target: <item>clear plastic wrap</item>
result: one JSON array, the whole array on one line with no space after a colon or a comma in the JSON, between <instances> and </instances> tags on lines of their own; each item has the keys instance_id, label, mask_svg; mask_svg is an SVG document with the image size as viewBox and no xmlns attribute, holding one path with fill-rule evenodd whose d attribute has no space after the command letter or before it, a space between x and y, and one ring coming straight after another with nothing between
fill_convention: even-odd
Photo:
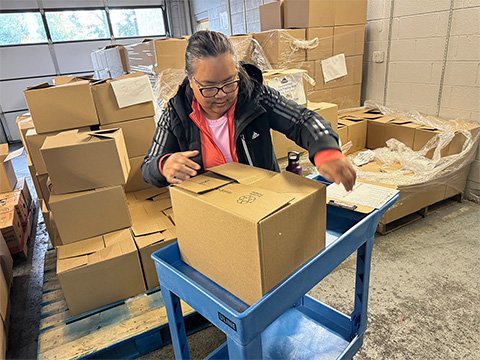
<instances>
[{"instance_id":1,"label":"clear plastic wrap","mask_svg":"<svg viewBox=\"0 0 480 360\"><path fill-rule=\"evenodd\" d=\"M178 90L179 85L181 84L185 77L185 69L167 69L162 71L159 75L155 77L155 83L153 86L154 99L155 115L155 119L157 123L160 117L160 116L168 101L175 95Z\"/></svg>"},{"instance_id":2,"label":"clear plastic wrap","mask_svg":"<svg viewBox=\"0 0 480 360\"><path fill-rule=\"evenodd\" d=\"M263 50L258 41L254 39L251 35L241 35L237 36L233 36L229 37L230 40L233 46L238 60L253 64L263 71L272 69L272 66L268 60L266 55Z\"/></svg>"},{"instance_id":3,"label":"clear plastic wrap","mask_svg":"<svg viewBox=\"0 0 480 360\"><path fill-rule=\"evenodd\" d=\"M479 124L460 120L446 120L432 116L426 116L416 112L403 112L370 102L366 102L366 108L379 110L382 114L437 130L435 135L420 150L415 151L398 140L394 138L387 140L387 147L372 149L375 154L375 160L371 163L361 166L355 166L358 178L379 183L394 184L400 189L400 199L387 214L383 222L387 223L439 201L464 192L470 166L475 157L480 137ZM459 153L442 156L442 150L447 148L452 142L462 143ZM431 158L424 156L433 150ZM353 160L357 154L351 154L349 158Z\"/></svg>"}]
</instances>

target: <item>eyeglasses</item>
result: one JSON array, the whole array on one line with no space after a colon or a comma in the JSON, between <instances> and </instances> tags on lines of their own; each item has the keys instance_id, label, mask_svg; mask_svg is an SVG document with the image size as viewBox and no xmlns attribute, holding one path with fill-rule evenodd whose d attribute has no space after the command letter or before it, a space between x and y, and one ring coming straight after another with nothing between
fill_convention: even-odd
<instances>
[{"instance_id":1,"label":"eyeglasses","mask_svg":"<svg viewBox=\"0 0 480 360\"><path fill-rule=\"evenodd\" d=\"M228 94L233 92L237 90L239 85L239 79L229 82L220 87L211 86L207 87L201 87L204 86L200 83L193 77L193 79L198 86L198 88L201 94L206 98L211 98L216 96L221 89L225 94Z\"/></svg>"}]
</instances>

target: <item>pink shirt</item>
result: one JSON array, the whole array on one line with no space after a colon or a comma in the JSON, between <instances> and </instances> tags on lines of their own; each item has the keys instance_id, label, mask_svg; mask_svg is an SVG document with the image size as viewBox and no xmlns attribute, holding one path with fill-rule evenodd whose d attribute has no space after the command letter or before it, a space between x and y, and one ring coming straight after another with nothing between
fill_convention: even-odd
<instances>
[{"instance_id":1,"label":"pink shirt","mask_svg":"<svg viewBox=\"0 0 480 360\"><path fill-rule=\"evenodd\" d=\"M217 120L211 120L206 118L210 131L215 143L222 153L227 163L232 162L232 158L230 148L230 139L228 125L228 121L227 114L225 114Z\"/></svg>"}]
</instances>

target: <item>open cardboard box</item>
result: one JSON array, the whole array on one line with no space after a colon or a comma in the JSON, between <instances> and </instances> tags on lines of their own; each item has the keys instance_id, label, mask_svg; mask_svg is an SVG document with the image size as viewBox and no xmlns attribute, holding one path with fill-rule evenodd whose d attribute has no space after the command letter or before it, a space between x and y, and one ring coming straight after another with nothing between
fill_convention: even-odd
<instances>
[{"instance_id":1,"label":"open cardboard box","mask_svg":"<svg viewBox=\"0 0 480 360\"><path fill-rule=\"evenodd\" d=\"M290 173L277 173L236 163L231 163L212 168L207 172L169 188L175 215L175 223L181 256L184 261L248 304L254 303L296 269L323 249L325 245L326 224L325 211L325 185Z\"/></svg>"},{"instance_id":2,"label":"open cardboard box","mask_svg":"<svg viewBox=\"0 0 480 360\"><path fill-rule=\"evenodd\" d=\"M57 250L57 274L71 315L73 315L97 308L107 304L133 296L145 291L145 287L138 253L129 229L124 229L70 244L59 246Z\"/></svg>"}]
</instances>

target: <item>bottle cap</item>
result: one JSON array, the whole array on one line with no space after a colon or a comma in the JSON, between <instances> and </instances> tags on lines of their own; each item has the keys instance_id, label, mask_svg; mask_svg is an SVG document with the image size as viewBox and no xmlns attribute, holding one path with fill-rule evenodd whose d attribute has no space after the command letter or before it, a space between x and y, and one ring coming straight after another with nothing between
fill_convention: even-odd
<instances>
[{"instance_id":1,"label":"bottle cap","mask_svg":"<svg viewBox=\"0 0 480 360\"><path fill-rule=\"evenodd\" d=\"M300 157L300 153L295 151L289 151L288 154L288 159L291 160L295 161L299 161Z\"/></svg>"}]
</instances>

